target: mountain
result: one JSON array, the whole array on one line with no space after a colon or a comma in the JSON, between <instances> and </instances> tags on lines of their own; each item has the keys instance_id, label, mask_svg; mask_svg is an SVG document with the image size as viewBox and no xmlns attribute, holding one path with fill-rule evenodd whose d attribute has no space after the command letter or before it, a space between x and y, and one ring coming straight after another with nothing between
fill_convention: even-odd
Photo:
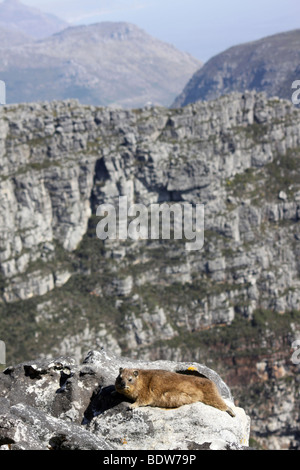
<instances>
[{"instance_id":1,"label":"mountain","mask_svg":"<svg viewBox=\"0 0 300 470\"><path fill-rule=\"evenodd\" d=\"M51 14L44 13L38 9L25 5L18 0L4 0L0 5L0 25L16 33L22 33L30 37L37 39L41 39L64 29L70 25L63 20L62 20Z\"/></svg>"},{"instance_id":2,"label":"mountain","mask_svg":"<svg viewBox=\"0 0 300 470\"><path fill-rule=\"evenodd\" d=\"M233 91L243 92L249 90L264 91L269 96L277 96L282 98L291 99L292 92L291 87L293 81L300 78L300 29L274 35L255 41L233 47L217 55L211 59L199 70L195 73L182 92L176 99L172 106L177 107L201 100L210 100Z\"/></svg>"},{"instance_id":3,"label":"mountain","mask_svg":"<svg viewBox=\"0 0 300 470\"><path fill-rule=\"evenodd\" d=\"M289 100L269 99L262 92L232 93L214 101L201 102L177 109L151 107L135 110L124 110L82 105L75 100L5 106L0 109L0 339L6 343L8 365L39 357L71 356L80 362L89 350L104 348L122 356L151 360L162 359L205 364L222 376L235 398L251 418L253 439L266 448L300 448L299 429L299 364L292 362L293 342L300 338L300 111ZM192 205L205 204L204 247L187 251L186 239L100 240L95 233L101 218L97 214L98 206L106 202L117 208L120 196L127 196L129 204L142 204L149 212L151 204ZM162 218L162 228L167 227L168 219Z\"/></svg>"},{"instance_id":4,"label":"mountain","mask_svg":"<svg viewBox=\"0 0 300 470\"><path fill-rule=\"evenodd\" d=\"M33 41L33 39L29 36L20 31L8 29L4 27L3 27L0 22L0 49L9 47L14 46L20 44L29 43Z\"/></svg>"},{"instance_id":5,"label":"mountain","mask_svg":"<svg viewBox=\"0 0 300 470\"><path fill-rule=\"evenodd\" d=\"M199 67L201 63L189 55L179 51L172 46L152 37L134 25L126 23L108 23L71 27L42 40L0 49L0 76L7 84L7 103L55 100L54 99L78 98L83 104L106 105L115 105L127 107L141 107L150 101L159 105L169 106L187 81Z\"/></svg>"}]
</instances>

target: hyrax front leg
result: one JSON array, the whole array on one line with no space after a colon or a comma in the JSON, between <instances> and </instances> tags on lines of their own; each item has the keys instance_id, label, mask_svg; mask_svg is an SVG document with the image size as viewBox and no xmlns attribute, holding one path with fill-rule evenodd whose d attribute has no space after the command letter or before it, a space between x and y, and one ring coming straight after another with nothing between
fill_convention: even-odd
<instances>
[{"instance_id":1,"label":"hyrax front leg","mask_svg":"<svg viewBox=\"0 0 300 470\"><path fill-rule=\"evenodd\" d=\"M131 404L130 404L128 408L131 410L135 409L141 406L137 401L135 402Z\"/></svg>"},{"instance_id":2,"label":"hyrax front leg","mask_svg":"<svg viewBox=\"0 0 300 470\"><path fill-rule=\"evenodd\" d=\"M129 404L129 409L133 410L134 409L138 408L139 407L144 407L150 405L150 401L149 403L144 401L142 401L138 399L135 402L130 405Z\"/></svg>"}]
</instances>

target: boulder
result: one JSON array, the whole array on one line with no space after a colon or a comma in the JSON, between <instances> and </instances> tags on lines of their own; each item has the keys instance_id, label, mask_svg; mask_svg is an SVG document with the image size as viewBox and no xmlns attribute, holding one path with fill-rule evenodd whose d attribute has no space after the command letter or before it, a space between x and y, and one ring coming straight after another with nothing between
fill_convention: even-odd
<instances>
[{"instance_id":1,"label":"boulder","mask_svg":"<svg viewBox=\"0 0 300 470\"><path fill-rule=\"evenodd\" d=\"M102 349L98 351L90 351L82 364L76 364L72 358L64 357L53 360L40 360L23 363L13 367L9 367L0 374L0 449L27 450L156 450L188 450L204 448L213 449L243 449L248 447L250 420L242 408L235 407L230 390L216 372L201 364L166 361L144 361L115 356ZM161 369L208 377L215 382L223 398L236 413L235 417L202 403L196 403L173 409L164 409L149 407L143 407L131 410L125 397L114 393L114 383L120 367Z\"/></svg>"}]
</instances>

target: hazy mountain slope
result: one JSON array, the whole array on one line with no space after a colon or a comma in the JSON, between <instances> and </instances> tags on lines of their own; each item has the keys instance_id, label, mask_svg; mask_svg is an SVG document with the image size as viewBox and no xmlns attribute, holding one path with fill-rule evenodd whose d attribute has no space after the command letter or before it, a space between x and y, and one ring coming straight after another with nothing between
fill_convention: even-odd
<instances>
[{"instance_id":1,"label":"hazy mountain slope","mask_svg":"<svg viewBox=\"0 0 300 470\"><path fill-rule=\"evenodd\" d=\"M32 42L33 40L31 37L19 31L15 30L8 29L4 27L3 27L0 22L0 48L5 48L19 44L22 44Z\"/></svg>"},{"instance_id":2,"label":"hazy mountain slope","mask_svg":"<svg viewBox=\"0 0 300 470\"><path fill-rule=\"evenodd\" d=\"M250 90L265 91L267 95L290 99L292 93L291 85L294 80L299 79L300 49L300 29L275 35L260 40L232 47L209 60L202 68L195 73L182 92L173 103L173 107L183 106L199 100L210 100L233 91L243 92L247 89Z\"/></svg>"},{"instance_id":3,"label":"hazy mountain slope","mask_svg":"<svg viewBox=\"0 0 300 470\"><path fill-rule=\"evenodd\" d=\"M0 75L7 85L7 103L72 98L77 98L85 104L105 105L114 104L130 107L139 107L150 101L160 105L169 106L187 81L199 67L201 63L189 55L179 51L172 46L152 37L134 25L126 23L101 23L92 25L73 27L40 41L0 50Z\"/></svg>"},{"instance_id":4,"label":"hazy mountain slope","mask_svg":"<svg viewBox=\"0 0 300 470\"><path fill-rule=\"evenodd\" d=\"M0 5L0 25L15 32L21 32L36 39L40 39L48 36L68 27L68 23L51 14L45 13L36 8L31 7L23 4L18 0L4 0Z\"/></svg>"}]
</instances>

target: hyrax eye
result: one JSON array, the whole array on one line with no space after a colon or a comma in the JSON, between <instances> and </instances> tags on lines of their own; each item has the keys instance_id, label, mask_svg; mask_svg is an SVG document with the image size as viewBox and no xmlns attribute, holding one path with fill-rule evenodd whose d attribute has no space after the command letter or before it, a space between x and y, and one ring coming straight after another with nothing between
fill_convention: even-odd
<instances>
[{"instance_id":1,"label":"hyrax eye","mask_svg":"<svg viewBox=\"0 0 300 470\"><path fill-rule=\"evenodd\" d=\"M128 382L132 382L132 377L129 377L128 380Z\"/></svg>"}]
</instances>

